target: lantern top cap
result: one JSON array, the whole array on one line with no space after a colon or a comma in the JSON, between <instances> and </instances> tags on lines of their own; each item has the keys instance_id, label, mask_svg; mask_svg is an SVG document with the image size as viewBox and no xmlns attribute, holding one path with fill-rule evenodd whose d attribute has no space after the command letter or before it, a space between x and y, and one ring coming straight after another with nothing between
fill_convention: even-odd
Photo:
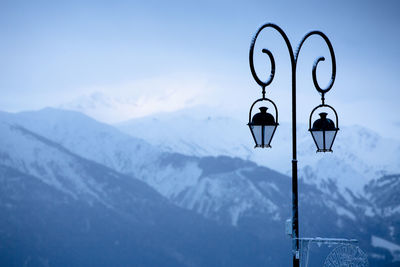
<instances>
[{"instance_id":1,"label":"lantern top cap","mask_svg":"<svg viewBox=\"0 0 400 267\"><path fill-rule=\"evenodd\" d=\"M252 125L277 125L275 122L275 120L272 114L268 113L267 110L268 108L263 106L263 107L258 108L260 109L260 112L254 115L251 122Z\"/></svg>"},{"instance_id":2,"label":"lantern top cap","mask_svg":"<svg viewBox=\"0 0 400 267\"><path fill-rule=\"evenodd\" d=\"M337 130L334 123L331 119L327 118L328 113L324 112L321 112L320 114L319 112L320 118L316 120L313 124L312 131L328 131Z\"/></svg>"}]
</instances>

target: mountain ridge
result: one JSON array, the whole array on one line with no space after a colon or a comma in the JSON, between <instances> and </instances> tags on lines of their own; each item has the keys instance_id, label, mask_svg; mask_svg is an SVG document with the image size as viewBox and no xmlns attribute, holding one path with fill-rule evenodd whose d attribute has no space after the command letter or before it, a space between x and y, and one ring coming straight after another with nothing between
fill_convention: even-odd
<instances>
[{"instance_id":1,"label":"mountain ridge","mask_svg":"<svg viewBox=\"0 0 400 267\"><path fill-rule=\"evenodd\" d=\"M285 253L290 251L290 242L285 238L283 230L284 221L291 216L290 199L291 194L290 177L250 161L227 156L211 157L188 156L178 153L166 152L143 141L121 133L110 126L94 121L87 123L68 123L68 111L56 111L55 119L47 119L45 113L54 111L48 109L39 116L34 113L25 113L22 120L18 115L0 116L0 129L4 137L0 142L0 152L8 151L14 159L18 159L29 167L34 159L40 159L32 151L40 152L36 146L26 146L12 134L6 134L9 123L22 124L17 127L26 127L35 134L77 155L80 162L89 161L95 163L93 169L109 170L128 183L135 179L146 184L165 201L171 205L189 212L194 212L203 219L246 235L245 240L256 238L260 247L271 249L275 247L277 255L269 253L270 260L285 262ZM362 247L371 255L379 255L378 259L369 258L378 265L383 264L379 257L386 257L385 264L389 261L391 256L378 248L372 246L371 239L373 235L395 243L399 243L397 213L385 218L371 208L376 200L360 195L354 195L351 191L345 196L334 179L323 180L323 190L318 186L300 178L299 183L301 232L301 236L320 236L358 238ZM116 199L128 214L136 214L131 207L123 205L125 198L131 203L130 198L117 195L112 199ZM62 166L68 161L63 158L53 157L47 159L57 165ZM369 192L380 192L382 183L370 183ZM65 166L64 174L70 177L75 177L72 166ZM38 162L46 167L44 175L51 173L47 162L42 160ZM7 144L21 145L24 149L14 148L7 148ZM24 150L30 151L30 155L18 155ZM79 175L81 181L87 179ZM111 187L106 190L116 191ZM66 114L65 118L59 114ZM270 229L283 229L278 231Z\"/></svg>"},{"instance_id":2,"label":"mountain ridge","mask_svg":"<svg viewBox=\"0 0 400 267\"><path fill-rule=\"evenodd\" d=\"M142 138L165 151L176 152L187 155L208 156L215 156L224 155L253 161L260 165L270 167L288 175L291 173L291 146L290 125L286 123L280 123L272 141L272 149L253 149L254 144L245 121L241 121L227 116L209 116L205 110L202 114L191 115L189 110L186 114L182 111L150 116L143 118L130 120L124 123L115 124L117 128L134 137ZM315 153L316 148L306 126L299 124L297 134L298 145L299 173L300 177L311 183L322 183L331 179L336 179L343 194L347 188L362 194L364 186L371 180L388 173L400 173L400 141L381 137L376 133L361 126L341 126L333 147L334 153ZM319 181L313 180L313 176L319 177ZM161 134L156 128L164 129ZM380 157L383 153L387 157ZM341 175L343 179L338 179Z\"/></svg>"},{"instance_id":3,"label":"mountain ridge","mask_svg":"<svg viewBox=\"0 0 400 267\"><path fill-rule=\"evenodd\" d=\"M64 147L19 126L0 123L1 134L0 149L2 156L0 160L0 181L1 185L0 206L3 215L0 221L0 235L5 244L0 249L0 263L9 266L47 266L71 265L76 266L126 266L133 262L138 266L241 266L249 261L254 267L267 260L260 251L266 244L244 235L232 227L226 226L222 227L190 211L179 208L140 180L119 173L107 167L78 156ZM230 250L237 251L242 248L240 243L248 243L248 252L259 251L251 258L241 255L236 256L231 254ZM16 248L15 253L8 251L6 247ZM129 255L128 250L133 250L135 254ZM49 158L41 154L51 154ZM241 241L237 243L232 240Z\"/></svg>"}]
</instances>

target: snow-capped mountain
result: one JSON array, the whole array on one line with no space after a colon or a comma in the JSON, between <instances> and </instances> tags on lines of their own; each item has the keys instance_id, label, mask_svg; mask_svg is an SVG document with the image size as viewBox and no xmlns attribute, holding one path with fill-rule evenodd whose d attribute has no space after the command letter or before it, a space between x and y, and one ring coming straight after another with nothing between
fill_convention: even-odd
<instances>
[{"instance_id":1,"label":"snow-capped mountain","mask_svg":"<svg viewBox=\"0 0 400 267\"><path fill-rule=\"evenodd\" d=\"M201 159L194 157L189 157L173 153L165 153L143 141L122 133L110 126L96 121L78 112L57 110L48 108L37 112L26 112L14 115L8 114L3 114L3 119L11 124L22 125L85 158L106 166L124 174L140 179L155 189L164 196L185 208L196 211L208 217L217 218L224 208L225 214L223 218L235 225L240 215L250 209L257 207L268 212L271 217L281 218L277 205L260 193L258 189L241 176L240 171L229 173L231 170L229 164L224 177L213 178L215 170L223 162L222 158L212 165L213 160ZM244 164L239 160L240 165L256 166L251 162ZM232 184L228 187L224 187L225 183ZM230 194L233 201L228 200ZM204 199L208 195L210 199ZM229 202L228 206L223 202ZM227 175L232 176L227 179Z\"/></svg>"},{"instance_id":2,"label":"snow-capped mountain","mask_svg":"<svg viewBox=\"0 0 400 267\"><path fill-rule=\"evenodd\" d=\"M77 155L61 145L17 124L9 118L0 122L1 135L0 148L0 209L2 216L0 222L0 235L2 242L0 249L0 262L2 266L128 266L132 264L137 266L242 266L250 263L250 266L258 266L270 261L261 252L268 244L251 236L246 236L235 228L228 225L221 227L212 221L206 220L192 212L178 208L147 185L139 180ZM247 255L255 253L254 257L230 253L241 250Z\"/></svg>"},{"instance_id":3,"label":"snow-capped mountain","mask_svg":"<svg viewBox=\"0 0 400 267\"><path fill-rule=\"evenodd\" d=\"M65 147L79 155L83 155L86 158L90 159L115 169L121 170L125 168L135 168L136 165L141 165L145 162L151 161L155 154L159 153L158 150L153 149L153 147L142 140L131 137L105 124L96 121L78 112L66 111L51 108L47 108L36 112L23 112L15 115L6 113L0 114L0 119L9 123L20 125ZM125 150L130 155L119 155ZM128 163L123 160L128 158L132 158ZM133 150L136 156L133 161L132 157ZM134 166L125 165L130 164Z\"/></svg>"},{"instance_id":4,"label":"snow-capped mountain","mask_svg":"<svg viewBox=\"0 0 400 267\"><path fill-rule=\"evenodd\" d=\"M279 126L272 141L272 149L253 149L254 144L244 118L242 121L230 117L217 115L207 115L206 109L193 109L170 113L165 113L128 121L117 125L119 129L135 137L141 138L166 151L172 151L188 155L203 156L217 156L222 155L236 157L253 161L261 165L270 167L285 174L291 174L291 125L282 122ZM332 153L315 153L316 149L307 127L299 124L297 133L298 137L298 155L300 174L306 181L315 184L319 184L321 189L332 179L343 193L348 189L355 193L362 193L365 185L371 180L385 174L400 173L400 141L381 137L377 133L359 126L341 126L334 144Z\"/></svg>"},{"instance_id":5,"label":"snow-capped mountain","mask_svg":"<svg viewBox=\"0 0 400 267\"><path fill-rule=\"evenodd\" d=\"M284 236L284 221L290 217L290 203L291 199L290 178L285 175L243 159L224 156L212 157L203 157L167 152L140 139L135 138L121 132L113 127L96 121L80 113L53 109L45 109L40 111L15 114L1 113L0 122L3 126L4 142L0 148L2 155L0 164L26 176L34 177L52 188L66 188L66 190L56 189L64 194L87 201L81 195L98 202L109 208L116 207L128 214L139 212L136 220L141 221L140 212L166 214L162 209L170 210L164 204L157 208L146 207L137 209L137 205L130 201L129 190L142 192L140 182L144 182L159 193L158 198L191 212L195 212L208 220L238 233L231 241L236 242L242 238L248 242L254 238L260 241L256 246L269 252L256 254L256 262L280 262L285 266L290 252L290 243ZM307 180L301 180L299 186L301 232L302 236L346 237L359 239L361 247L367 251L376 265L386 266L393 258L389 251L373 246L371 242L372 235L396 244L400 243L400 226L396 217L383 217L376 200L370 196L367 192L384 192L381 185L394 182L373 182L381 180L371 180L366 194L356 196L350 190L347 196L343 193L334 179L325 179L322 188ZM113 175L117 181L133 181L140 184L134 190L133 186L104 187L104 183L113 181ZM186 260L191 260L192 254L180 251ZM184 224L176 227L191 228L186 223L190 219L183 219ZM153 221L144 221L153 225L158 220L155 216ZM205 266L204 262L198 261L194 266ZM140 197L136 197L140 203L148 203ZM144 190L144 195L157 193ZM397 200L393 200L393 210L395 210ZM109 198L110 190L116 197ZM82 163L92 167L83 168ZM122 189L123 195L117 197ZM207 231L216 232L209 227ZM171 211L171 217L177 216ZM260 266L257 263L247 265ZM88 192L80 194L76 192Z\"/></svg>"}]
</instances>

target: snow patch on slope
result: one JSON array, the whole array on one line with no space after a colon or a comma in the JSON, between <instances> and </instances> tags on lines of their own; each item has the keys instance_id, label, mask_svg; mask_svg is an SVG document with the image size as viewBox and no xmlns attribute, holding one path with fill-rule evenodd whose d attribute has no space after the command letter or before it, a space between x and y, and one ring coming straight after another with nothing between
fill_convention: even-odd
<instances>
[{"instance_id":1,"label":"snow patch on slope","mask_svg":"<svg viewBox=\"0 0 400 267\"><path fill-rule=\"evenodd\" d=\"M171 165L164 166L162 170L154 170L150 168L145 169L141 172L137 172L140 178L154 188L160 193L170 199L176 198L178 195L192 187L196 186L202 173L202 171L196 163L190 162L180 168L176 168Z\"/></svg>"},{"instance_id":2,"label":"snow patch on slope","mask_svg":"<svg viewBox=\"0 0 400 267\"><path fill-rule=\"evenodd\" d=\"M400 246L396 244L382 238L376 236L372 236L371 239L371 245L374 247L383 248L389 251L393 257L393 262L400 262Z\"/></svg>"},{"instance_id":3,"label":"snow patch on slope","mask_svg":"<svg viewBox=\"0 0 400 267\"><path fill-rule=\"evenodd\" d=\"M100 201L100 198L96 190L89 185L80 164L77 165L76 156L72 155L63 148L17 125L9 125L8 123L0 122L0 129L2 138L0 140L0 149L2 164L16 169L40 179L45 183L65 193L69 194L77 199L77 194L87 194Z\"/></svg>"},{"instance_id":4,"label":"snow patch on slope","mask_svg":"<svg viewBox=\"0 0 400 267\"><path fill-rule=\"evenodd\" d=\"M250 180L242 175L240 171L202 177L197 185L187 190L182 198L178 203L182 206L189 209L194 210L210 218L220 217L224 215L230 218L232 225L237 225L240 218L250 210L264 212L270 215L273 220L280 220L279 210L277 205L263 195L253 184Z\"/></svg>"}]
</instances>

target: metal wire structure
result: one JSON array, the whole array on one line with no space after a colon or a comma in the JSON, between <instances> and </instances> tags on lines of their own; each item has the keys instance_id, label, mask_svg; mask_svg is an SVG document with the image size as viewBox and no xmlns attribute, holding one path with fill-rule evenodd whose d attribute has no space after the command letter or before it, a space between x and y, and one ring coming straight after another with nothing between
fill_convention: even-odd
<instances>
[{"instance_id":1,"label":"metal wire structure","mask_svg":"<svg viewBox=\"0 0 400 267\"><path fill-rule=\"evenodd\" d=\"M350 244L346 244L337 247L333 249L326 259L323 267L368 267L369 265L368 260L366 254L358 247Z\"/></svg>"},{"instance_id":2,"label":"metal wire structure","mask_svg":"<svg viewBox=\"0 0 400 267\"><path fill-rule=\"evenodd\" d=\"M319 246L326 245L330 247L336 246L329 254L325 260L323 267L367 267L369 266L367 257L365 253L357 246L358 242L356 239L328 238L322 238L319 237L315 238L298 238L300 245L300 267L308 267L309 262L310 248L310 244L316 244Z\"/></svg>"}]
</instances>

